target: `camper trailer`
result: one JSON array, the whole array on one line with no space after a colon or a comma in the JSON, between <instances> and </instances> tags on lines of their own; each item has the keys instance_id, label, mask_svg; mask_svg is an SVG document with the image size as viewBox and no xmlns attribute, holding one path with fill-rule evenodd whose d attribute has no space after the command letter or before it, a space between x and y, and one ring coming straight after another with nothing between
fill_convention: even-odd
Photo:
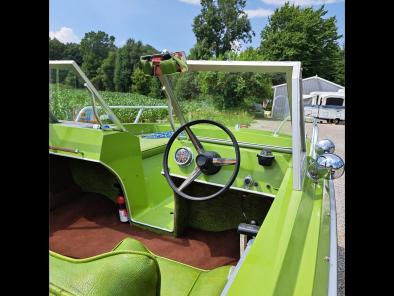
<instances>
[{"instance_id":1,"label":"camper trailer","mask_svg":"<svg viewBox=\"0 0 394 296\"><path fill-rule=\"evenodd\" d=\"M341 90L337 92L312 92L308 95L304 95L303 98L305 116L311 118L317 118L321 122L325 121L329 123L334 123L336 124L343 123L345 119L345 92Z\"/></svg>"}]
</instances>

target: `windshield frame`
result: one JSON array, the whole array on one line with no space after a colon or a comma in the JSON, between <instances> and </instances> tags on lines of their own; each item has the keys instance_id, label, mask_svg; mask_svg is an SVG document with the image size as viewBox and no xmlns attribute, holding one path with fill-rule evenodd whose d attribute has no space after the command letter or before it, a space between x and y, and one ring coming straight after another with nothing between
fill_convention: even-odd
<instances>
[{"instance_id":1,"label":"windshield frame","mask_svg":"<svg viewBox=\"0 0 394 296\"><path fill-rule=\"evenodd\" d=\"M287 97L289 101L292 136L292 153L293 175L293 190L302 191L303 178L304 176L303 172L306 158L306 142L304 116L304 109L302 97L302 81L301 62L297 61L221 61L187 60L188 70L197 72L202 71L237 72L281 73L284 73L286 77L287 88L288 94L292 95Z\"/></svg>"}]
</instances>

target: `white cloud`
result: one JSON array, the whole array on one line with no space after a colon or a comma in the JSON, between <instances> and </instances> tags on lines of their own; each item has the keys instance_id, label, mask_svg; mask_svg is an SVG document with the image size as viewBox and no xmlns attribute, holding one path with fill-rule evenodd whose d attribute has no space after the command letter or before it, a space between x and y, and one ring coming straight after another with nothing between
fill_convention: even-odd
<instances>
[{"instance_id":1,"label":"white cloud","mask_svg":"<svg viewBox=\"0 0 394 296\"><path fill-rule=\"evenodd\" d=\"M302 6L308 6L315 5L330 4L339 2L343 2L345 0L261 0L263 3L273 5L280 6L285 4L285 2L289 2L290 4L294 4Z\"/></svg>"},{"instance_id":2,"label":"white cloud","mask_svg":"<svg viewBox=\"0 0 394 296\"><path fill-rule=\"evenodd\" d=\"M181 2L193 5L200 5L200 0L178 0Z\"/></svg>"},{"instance_id":3,"label":"white cloud","mask_svg":"<svg viewBox=\"0 0 394 296\"><path fill-rule=\"evenodd\" d=\"M252 10L245 10L246 15L247 14L249 18L253 18L266 17L272 15L274 12L271 10L260 8Z\"/></svg>"},{"instance_id":4,"label":"white cloud","mask_svg":"<svg viewBox=\"0 0 394 296\"><path fill-rule=\"evenodd\" d=\"M60 30L54 32L52 31L49 32L49 36L51 39L55 38L61 42L64 43L68 43L73 42L78 43L80 40L78 36L74 34L73 30L71 28L65 27L61 27Z\"/></svg>"}]
</instances>

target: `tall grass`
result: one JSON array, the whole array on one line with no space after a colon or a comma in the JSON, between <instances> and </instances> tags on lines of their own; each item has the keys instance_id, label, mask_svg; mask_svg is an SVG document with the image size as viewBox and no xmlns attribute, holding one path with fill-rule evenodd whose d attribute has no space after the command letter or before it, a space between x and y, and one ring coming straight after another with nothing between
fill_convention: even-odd
<instances>
[{"instance_id":1,"label":"tall grass","mask_svg":"<svg viewBox=\"0 0 394 296\"><path fill-rule=\"evenodd\" d=\"M253 116L246 111L241 109L225 110L218 110L211 98L201 98L197 100L187 101L181 101L180 104L183 114L187 120L204 119L209 119L217 121L229 126L237 124L250 124L253 120ZM86 106L91 106L92 102L91 96L86 89L72 89L60 86L60 87L54 86L50 88L50 109L57 118L65 120L74 120L79 111ZM134 93L123 93L117 92L101 91L100 94L109 106L117 106L121 105L130 106L134 106L145 105L150 106L167 105L166 99L157 99ZM165 109L145 109L139 122L155 122L168 118L168 111ZM124 123L133 122L137 114L138 110L134 109L112 109L116 116Z\"/></svg>"}]
</instances>

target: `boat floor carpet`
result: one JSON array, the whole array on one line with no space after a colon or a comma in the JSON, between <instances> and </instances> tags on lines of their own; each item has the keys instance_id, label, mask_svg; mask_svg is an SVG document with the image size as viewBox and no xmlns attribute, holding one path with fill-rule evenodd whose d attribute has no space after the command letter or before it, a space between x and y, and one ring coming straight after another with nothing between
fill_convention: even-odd
<instances>
[{"instance_id":1,"label":"boat floor carpet","mask_svg":"<svg viewBox=\"0 0 394 296\"><path fill-rule=\"evenodd\" d=\"M49 249L63 255L74 258L86 258L110 251L124 238L131 237L141 242L154 254L203 269L211 269L225 265L235 265L239 257L239 237L235 230L216 232L210 232L193 229L187 229L183 235L177 238L170 236L157 234L119 221L116 206L113 202L100 194L79 192L77 197L54 209L50 213Z\"/></svg>"}]
</instances>

